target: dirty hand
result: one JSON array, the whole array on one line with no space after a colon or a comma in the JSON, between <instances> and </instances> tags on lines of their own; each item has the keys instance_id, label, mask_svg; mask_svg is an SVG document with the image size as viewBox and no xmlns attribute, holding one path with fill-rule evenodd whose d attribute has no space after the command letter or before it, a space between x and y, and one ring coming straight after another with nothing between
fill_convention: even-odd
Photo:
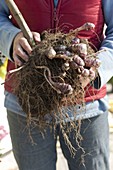
<instances>
[{"instance_id":1,"label":"dirty hand","mask_svg":"<svg viewBox=\"0 0 113 170\"><path fill-rule=\"evenodd\" d=\"M91 81L95 80L96 76L97 78L98 73L98 69L101 64L101 61L97 58L88 58L88 57L84 59L85 66L81 73L81 78L83 87L87 86Z\"/></svg>"},{"instance_id":2,"label":"dirty hand","mask_svg":"<svg viewBox=\"0 0 113 170\"><path fill-rule=\"evenodd\" d=\"M85 88L90 82L94 81L97 76L97 69L94 67L89 68L91 69L84 69L82 73L81 73L79 77L81 82L82 87Z\"/></svg>"},{"instance_id":3,"label":"dirty hand","mask_svg":"<svg viewBox=\"0 0 113 170\"><path fill-rule=\"evenodd\" d=\"M70 62L70 67L74 69L76 69L79 74L79 78L81 82L81 84L83 88L85 87L92 81L96 78L97 74L98 67L101 65L99 64L101 64L99 59L95 58L91 58L85 57L87 58L82 58L78 55L76 55L72 58L74 59Z\"/></svg>"},{"instance_id":4,"label":"dirty hand","mask_svg":"<svg viewBox=\"0 0 113 170\"><path fill-rule=\"evenodd\" d=\"M13 43L13 58L15 63L15 67L20 66L25 62L28 61L28 58L32 51L32 48L25 37L24 36L22 32L19 32L15 37ZM37 44L40 40L40 34L36 32L32 32L33 34L34 39Z\"/></svg>"}]
</instances>

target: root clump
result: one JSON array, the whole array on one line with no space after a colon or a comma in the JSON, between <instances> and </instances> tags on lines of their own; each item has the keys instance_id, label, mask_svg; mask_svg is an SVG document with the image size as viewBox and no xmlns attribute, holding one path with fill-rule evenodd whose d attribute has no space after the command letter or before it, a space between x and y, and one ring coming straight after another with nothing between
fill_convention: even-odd
<instances>
[{"instance_id":1,"label":"root clump","mask_svg":"<svg viewBox=\"0 0 113 170\"><path fill-rule=\"evenodd\" d=\"M27 115L28 125L32 121L36 121L41 130L43 130L47 124L47 126L51 124L56 128L56 123L59 123L66 142L73 154L75 151L69 140L68 135L72 128L76 133L80 133L80 129L76 132L77 128L74 122L70 122L70 130L67 127L68 132L64 132L63 128L67 125L64 119L70 119L68 113L69 109L64 109L72 105L80 104L84 105L84 98L85 94L80 77L82 76L86 78L93 80L95 76L94 72L90 69L93 65L95 68L99 68L100 62L96 56L96 52L92 48L88 40L86 39L82 39L77 36L79 31L86 30L92 30L95 26L91 23L87 23L82 26L65 34L60 31L54 34L48 31L44 31L41 35L42 41L37 44L27 62L21 67L10 72L15 78L14 89L14 93L16 95L23 110ZM76 115L76 111L73 110L74 114ZM49 118L49 124L48 121L48 116Z\"/></svg>"},{"instance_id":2,"label":"root clump","mask_svg":"<svg viewBox=\"0 0 113 170\"><path fill-rule=\"evenodd\" d=\"M81 39L77 37L79 31L84 30L90 30L94 28L94 25L91 23L87 23L80 27L68 33L69 34L64 34L60 32L53 34L48 31L44 31L41 36L43 40L37 44L29 58L29 61L20 68L13 72L16 82L14 85L14 92L18 98L19 102L22 107L24 112L28 115L29 119L34 116L38 120L44 122L46 114L50 114L54 122L57 117L57 113L59 113L61 120L64 116L62 111L62 107L63 107L79 103L84 104L84 89L81 84L80 77L82 75L85 77L93 78L91 72L90 68L92 64L96 63L98 68L100 63L97 60L96 55L93 49L91 48L87 39ZM90 65L89 62L93 62ZM86 59L86 64L85 62Z\"/></svg>"}]
</instances>

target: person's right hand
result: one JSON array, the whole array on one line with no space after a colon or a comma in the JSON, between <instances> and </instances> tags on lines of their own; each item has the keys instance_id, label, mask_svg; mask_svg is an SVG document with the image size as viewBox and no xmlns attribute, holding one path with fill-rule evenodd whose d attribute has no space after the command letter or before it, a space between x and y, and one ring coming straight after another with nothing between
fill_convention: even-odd
<instances>
[{"instance_id":1,"label":"person's right hand","mask_svg":"<svg viewBox=\"0 0 113 170\"><path fill-rule=\"evenodd\" d=\"M24 36L22 32L19 32L15 37L13 43L13 58L15 63L15 67L20 66L24 63L23 62L29 61L28 60L30 53L31 55L32 49L32 48L27 40ZM40 34L36 32L31 32L33 33L33 37L36 43L38 43L40 40Z\"/></svg>"}]
</instances>

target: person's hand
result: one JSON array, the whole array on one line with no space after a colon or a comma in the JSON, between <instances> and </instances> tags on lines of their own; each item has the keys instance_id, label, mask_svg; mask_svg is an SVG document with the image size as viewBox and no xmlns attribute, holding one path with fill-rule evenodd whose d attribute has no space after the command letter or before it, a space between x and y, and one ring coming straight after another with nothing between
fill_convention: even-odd
<instances>
[{"instance_id":1,"label":"person's hand","mask_svg":"<svg viewBox=\"0 0 113 170\"><path fill-rule=\"evenodd\" d=\"M15 63L15 67L20 66L25 62L28 61L29 55L31 54L32 50L32 48L25 37L24 36L22 32L21 32L17 34L14 39L13 44L13 58ZM33 32L33 37L36 43L38 43L40 40L40 34L36 32Z\"/></svg>"},{"instance_id":2,"label":"person's hand","mask_svg":"<svg viewBox=\"0 0 113 170\"><path fill-rule=\"evenodd\" d=\"M81 79L83 87L86 87L91 81L95 80L96 76L97 78L98 73L98 69L101 64L101 61L97 58L91 58L88 57L84 58L85 67L82 72L81 77Z\"/></svg>"},{"instance_id":3,"label":"person's hand","mask_svg":"<svg viewBox=\"0 0 113 170\"><path fill-rule=\"evenodd\" d=\"M76 55L72 58L74 59L70 62L70 67L74 69L76 69L79 74L79 79L83 88L84 88L92 81L96 78L97 74L97 69L100 65L100 61L98 59L94 58L82 58L78 55Z\"/></svg>"},{"instance_id":4,"label":"person's hand","mask_svg":"<svg viewBox=\"0 0 113 170\"><path fill-rule=\"evenodd\" d=\"M97 69L94 67L89 68L91 69L84 69L82 73L79 75L81 76L79 76L82 87L85 88L91 81L95 80L95 79L97 75Z\"/></svg>"}]
</instances>

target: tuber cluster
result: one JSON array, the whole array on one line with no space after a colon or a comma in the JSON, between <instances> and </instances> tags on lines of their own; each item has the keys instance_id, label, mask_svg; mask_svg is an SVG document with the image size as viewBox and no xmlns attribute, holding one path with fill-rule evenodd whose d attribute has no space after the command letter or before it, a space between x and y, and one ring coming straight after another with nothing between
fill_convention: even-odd
<instances>
[{"instance_id":1,"label":"tuber cluster","mask_svg":"<svg viewBox=\"0 0 113 170\"><path fill-rule=\"evenodd\" d=\"M84 150L79 144L80 140L82 140L80 133L80 121L76 122L72 121L68 124L64 121L70 118L67 112L69 111L68 106L79 104L84 104L85 91L81 81L83 76L84 80L88 78L92 81L95 79L97 70L100 65L100 61L97 57L97 53L102 51L95 52L90 43L87 39L78 37L78 33L83 30L88 31L94 29L94 24L90 23L85 23L84 25L66 34L59 31L55 33L51 33L51 31L46 31L42 32L41 37L42 40L34 47L31 56L29 56L29 60L20 67L8 73L12 75L10 77L14 79L13 87L14 93L17 97L20 104L23 110L27 115L28 126L33 122L40 127L42 133L45 129L45 127L52 124L55 130L57 123L59 123L65 141L72 155L75 155L76 150L75 149L70 142L68 134L72 129L75 133L76 141L78 141L78 145L84 154ZM74 114L76 118L76 111L73 110L73 114Z\"/></svg>"},{"instance_id":2,"label":"tuber cluster","mask_svg":"<svg viewBox=\"0 0 113 170\"><path fill-rule=\"evenodd\" d=\"M34 118L40 121L40 125L42 121L44 123L46 115L49 114L54 122L57 120L60 121L64 118L64 112L62 112L62 108L66 106L84 102L84 88L81 84L80 77L82 76L87 78L88 76L92 81L96 75L92 68L93 66L95 70L100 66L100 62L97 57L96 52L92 48L89 43L87 39L79 38L78 33L83 30L88 31L94 29L94 24L90 23L85 23L84 25L74 30L71 30L69 33L65 34L59 31L56 33L52 33L48 31L44 31L41 35L42 41L37 44L27 62L21 67L17 69L10 72L10 74L14 75L15 79L14 87L14 91L24 112L28 115L28 119Z\"/></svg>"}]
</instances>

